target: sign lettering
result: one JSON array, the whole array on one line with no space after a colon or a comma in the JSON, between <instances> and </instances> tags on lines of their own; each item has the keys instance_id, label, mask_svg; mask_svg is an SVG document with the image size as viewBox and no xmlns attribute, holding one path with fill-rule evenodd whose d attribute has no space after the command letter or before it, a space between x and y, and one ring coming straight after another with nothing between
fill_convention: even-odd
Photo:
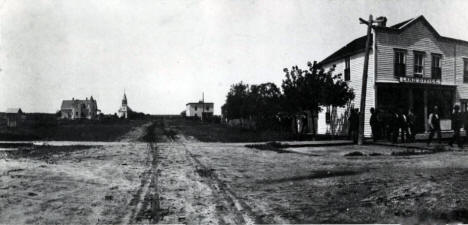
<instances>
[{"instance_id":1,"label":"sign lettering","mask_svg":"<svg viewBox=\"0 0 468 225\"><path fill-rule=\"evenodd\" d=\"M441 83L441 79L422 78L420 78L422 77L400 77L399 82L404 83L410 83L427 84L436 84L440 85Z\"/></svg>"}]
</instances>

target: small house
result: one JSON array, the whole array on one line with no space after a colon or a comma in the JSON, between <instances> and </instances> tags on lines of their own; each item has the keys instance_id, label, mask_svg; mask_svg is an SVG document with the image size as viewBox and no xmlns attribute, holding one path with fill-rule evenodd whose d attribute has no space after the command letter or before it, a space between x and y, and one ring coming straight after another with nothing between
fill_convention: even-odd
<instances>
[{"instance_id":1,"label":"small house","mask_svg":"<svg viewBox=\"0 0 468 225\"><path fill-rule=\"evenodd\" d=\"M11 128L16 127L22 122L24 118L24 114L21 109L22 108L8 108L6 112L6 123L7 127Z\"/></svg>"},{"instance_id":2,"label":"small house","mask_svg":"<svg viewBox=\"0 0 468 225\"><path fill-rule=\"evenodd\" d=\"M186 106L186 117L197 117L199 118L213 116L214 110L214 103L200 101L198 102L187 103Z\"/></svg>"}]
</instances>

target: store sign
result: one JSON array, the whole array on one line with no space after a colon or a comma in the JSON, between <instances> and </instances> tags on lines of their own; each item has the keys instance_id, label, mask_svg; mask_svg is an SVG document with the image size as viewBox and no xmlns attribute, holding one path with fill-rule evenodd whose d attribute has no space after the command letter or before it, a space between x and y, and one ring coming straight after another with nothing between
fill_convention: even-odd
<instances>
[{"instance_id":1,"label":"store sign","mask_svg":"<svg viewBox=\"0 0 468 225\"><path fill-rule=\"evenodd\" d=\"M441 84L441 79L422 78L419 77L400 77L399 82L404 83L410 83L427 84Z\"/></svg>"}]
</instances>

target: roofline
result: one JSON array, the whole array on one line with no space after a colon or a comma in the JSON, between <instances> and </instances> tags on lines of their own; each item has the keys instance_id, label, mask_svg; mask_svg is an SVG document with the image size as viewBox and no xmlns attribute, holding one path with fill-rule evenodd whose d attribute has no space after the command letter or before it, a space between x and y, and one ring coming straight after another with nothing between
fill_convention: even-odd
<instances>
[{"instance_id":1,"label":"roofline","mask_svg":"<svg viewBox=\"0 0 468 225\"><path fill-rule=\"evenodd\" d=\"M438 40L459 43L468 45L468 41L447 37L440 35L437 31L427 20L423 15L419 16L409 20L398 28L387 27L383 27L373 26L374 30L381 32L397 33L399 34L405 30L410 26L418 21L422 21L435 35ZM365 49L362 49L343 55L328 59L332 55L339 51L346 46L352 42L350 42L331 54L331 55L325 58L317 65L322 66L329 64L347 57L353 56L360 53L365 51ZM372 45L371 48L372 50Z\"/></svg>"},{"instance_id":2,"label":"roofline","mask_svg":"<svg viewBox=\"0 0 468 225\"><path fill-rule=\"evenodd\" d=\"M342 56L337 57L326 60L326 61L324 64L323 61L325 61L325 59L317 64L320 66L323 66L337 61L343 59L347 57L349 57L365 52L365 49L359 49L361 50L354 51ZM368 48L372 50L372 47Z\"/></svg>"},{"instance_id":3,"label":"roofline","mask_svg":"<svg viewBox=\"0 0 468 225\"><path fill-rule=\"evenodd\" d=\"M426 24L431 31L436 35L436 37L445 41L458 42L465 44L468 44L468 41L453 38L440 35L437 31L427 20L423 15L421 15L409 21L398 29L393 28L389 27L380 27L374 26L374 30L380 31L398 33L398 34L402 32L408 27L412 24L418 21L422 20L422 22Z\"/></svg>"},{"instance_id":4,"label":"roofline","mask_svg":"<svg viewBox=\"0 0 468 225\"><path fill-rule=\"evenodd\" d=\"M191 103L187 103L186 105L195 104L215 104L212 102L189 102Z\"/></svg>"}]
</instances>

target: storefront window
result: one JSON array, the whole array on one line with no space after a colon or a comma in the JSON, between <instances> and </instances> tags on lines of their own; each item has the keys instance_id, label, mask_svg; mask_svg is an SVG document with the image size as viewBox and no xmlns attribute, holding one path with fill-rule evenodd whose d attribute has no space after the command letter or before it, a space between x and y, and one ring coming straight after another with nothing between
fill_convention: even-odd
<instances>
[{"instance_id":1,"label":"storefront window","mask_svg":"<svg viewBox=\"0 0 468 225\"><path fill-rule=\"evenodd\" d=\"M453 106L453 91L451 90L445 90L439 89L441 90L428 90L428 107L429 113L433 111L434 106L438 106L440 117L443 119L448 119L450 118Z\"/></svg>"},{"instance_id":2,"label":"storefront window","mask_svg":"<svg viewBox=\"0 0 468 225\"><path fill-rule=\"evenodd\" d=\"M415 132L423 132L425 129L425 120L433 110L434 106L438 106L441 119L449 119L453 108L455 92L453 88L448 88L432 86L413 85L409 86L403 86L387 84L382 84L377 86L377 109L381 110L384 114L388 114L392 112L400 112L407 113L410 107L415 115ZM424 112L427 107L427 114ZM427 99L425 99L426 94L427 92Z\"/></svg>"}]
</instances>

